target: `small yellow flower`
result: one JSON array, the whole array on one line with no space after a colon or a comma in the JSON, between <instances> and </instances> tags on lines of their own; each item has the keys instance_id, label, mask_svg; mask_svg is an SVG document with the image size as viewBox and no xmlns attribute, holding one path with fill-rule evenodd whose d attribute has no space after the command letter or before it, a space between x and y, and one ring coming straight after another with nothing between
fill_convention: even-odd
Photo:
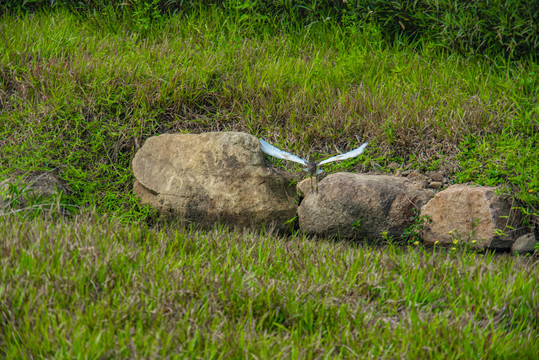
<instances>
[{"instance_id":1,"label":"small yellow flower","mask_svg":"<svg viewBox=\"0 0 539 360\"><path fill-rule=\"evenodd\" d=\"M451 249L452 251L456 251L456 247L452 247Z\"/></svg>"},{"instance_id":2,"label":"small yellow flower","mask_svg":"<svg viewBox=\"0 0 539 360\"><path fill-rule=\"evenodd\" d=\"M454 239L456 240L453 240L453 244L457 245L456 244L458 243L458 239Z\"/></svg>"},{"instance_id":3,"label":"small yellow flower","mask_svg":"<svg viewBox=\"0 0 539 360\"><path fill-rule=\"evenodd\" d=\"M472 240L471 243L474 244L478 241L476 240Z\"/></svg>"},{"instance_id":4,"label":"small yellow flower","mask_svg":"<svg viewBox=\"0 0 539 360\"><path fill-rule=\"evenodd\" d=\"M454 232L451 230L447 233L450 235Z\"/></svg>"},{"instance_id":5,"label":"small yellow flower","mask_svg":"<svg viewBox=\"0 0 539 360\"><path fill-rule=\"evenodd\" d=\"M434 245L438 245L439 243L439 241L435 241Z\"/></svg>"},{"instance_id":6,"label":"small yellow flower","mask_svg":"<svg viewBox=\"0 0 539 360\"><path fill-rule=\"evenodd\" d=\"M419 241L415 241L414 244L415 245L419 245Z\"/></svg>"},{"instance_id":7,"label":"small yellow flower","mask_svg":"<svg viewBox=\"0 0 539 360\"><path fill-rule=\"evenodd\" d=\"M529 189L528 191L529 193L533 193L534 191L533 187L532 189Z\"/></svg>"}]
</instances>

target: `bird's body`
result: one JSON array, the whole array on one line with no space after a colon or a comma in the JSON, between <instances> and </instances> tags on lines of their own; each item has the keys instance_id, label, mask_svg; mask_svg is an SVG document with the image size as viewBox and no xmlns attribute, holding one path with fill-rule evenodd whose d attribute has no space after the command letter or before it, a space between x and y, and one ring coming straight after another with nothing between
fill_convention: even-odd
<instances>
[{"instance_id":1,"label":"bird's body","mask_svg":"<svg viewBox=\"0 0 539 360\"><path fill-rule=\"evenodd\" d=\"M284 151L277 148L272 145L261 139L260 138L261 150L265 153L274 157L299 163L305 166L304 170L308 173L311 178L316 177L324 171L318 167L321 165L326 164L330 162L348 159L359 156L364 150L368 144L367 141L359 147L349 152L331 157L318 163L319 162L314 162L308 161L297 156Z\"/></svg>"},{"instance_id":2,"label":"bird's body","mask_svg":"<svg viewBox=\"0 0 539 360\"><path fill-rule=\"evenodd\" d=\"M324 171L320 169L318 169L318 164L315 162L307 162L306 166L308 166L303 170L306 170L309 174L311 176L315 176Z\"/></svg>"}]
</instances>

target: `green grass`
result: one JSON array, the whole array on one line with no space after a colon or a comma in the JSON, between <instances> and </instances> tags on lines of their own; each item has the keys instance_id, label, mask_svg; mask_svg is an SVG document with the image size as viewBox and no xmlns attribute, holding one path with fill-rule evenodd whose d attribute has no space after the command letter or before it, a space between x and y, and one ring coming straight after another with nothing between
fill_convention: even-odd
<instances>
[{"instance_id":1,"label":"green grass","mask_svg":"<svg viewBox=\"0 0 539 360\"><path fill-rule=\"evenodd\" d=\"M442 358L468 359L491 358L533 358L538 352L539 301L536 285L539 281L539 273L534 259L507 255L479 254L465 251L427 250L420 247L373 246L309 239L301 235L280 237L271 232L238 232L219 227L207 232L190 229L157 231L134 225L128 227L90 216L76 217L70 221L51 220L46 217L30 220L10 216L0 218L1 253L0 258L0 356L4 358L162 358L169 355L184 358Z\"/></svg>"},{"instance_id":2,"label":"green grass","mask_svg":"<svg viewBox=\"0 0 539 360\"><path fill-rule=\"evenodd\" d=\"M114 213L128 221L138 221L148 215L131 195L132 174L128 164L147 137L167 132L192 132L241 130L266 139L303 157L313 153L331 154L351 148L360 141L369 140L370 145L361 163L348 162L348 169L380 170L395 160L405 168L428 170L440 169L460 181L473 181L483 184L506 183L511 194L525 204L529 212L537 212L539 183L537 116L538 66L533 62L503 64L440 53L426 42L420 53L398 42L389 47L375 26L353 30L319 22L307 29L273 32L214 9L185 16L174 16L141 34L130 30L121 23L105 22L98 17L84 20L64 11L4 17L1 22L0 63L0 176L55 169L71 188L74 201L80 206L96 206L99 212Z\"/></svg>"},{"instance_id":3,"label":"green grass","mask_svg":"<svg viewBox=\"0 0 539 360\"><path fill-rule=\"evenodd\" d=\"M133 197L130 160L148 137L164 133L239 130L254 134L303 157L322 156L350 149L366 139L371 142L364 156L327 170L388 172L386 165L396 162L402 169L439 170L456 182L472 181L487 185L503 185L527 214L527 223L536 222L539 203L538 67L534 60L508 61L459 56L425 39L419 50L398 37L390 43L375 24L358 28L320 21L307 27L278 25L213 8L160 19L152 26L143 13L132 25L90 12L83 18L64 11L4 15L0 19L0 180L54 169L71 190L53 197L34 196L16 179L0 193L13 215L0 215L0 358L161 358L175 354L181 358L533 358L539 352L538 329L537 265L530 258L474 253L465 248L452 250L342 243L296 235L285 237L269 232L236 232L221 227L207 233L193 229L147 229L154 216Z\"/></svg>"},{"instance_id":4,"label":"green grass","mask_svg":"<svg viewBox=\"0 0 539 360\"><path fill-rule=\"evenodd\" d=\"M106 0L83 0L75 2L68 0L32 0L19 2L8 2L0 9L0 13L29 13L57 8L67 9L86 19L90 19L107 28L117 29L120 21L135 31L144 33L151 32L154 25L172 14L189 15L202 9L217 9L229 15L234 23L246 26L281 31L285 28L307 29L320 23L334 24L354 30L373 25L379 28L386 41L390 42L396 38L403 38L413 42L419 50L424 42L460 55L508 59L534 58L539 50L539 5L523 0L486 1L478 0L461 3L450 0L418 0L402 2L389 2L385 0L348 0L344 1L322 0L314 2L307 0L284 1L240 0L227 1L189 0Z\"/></svg>"}]
</instances>

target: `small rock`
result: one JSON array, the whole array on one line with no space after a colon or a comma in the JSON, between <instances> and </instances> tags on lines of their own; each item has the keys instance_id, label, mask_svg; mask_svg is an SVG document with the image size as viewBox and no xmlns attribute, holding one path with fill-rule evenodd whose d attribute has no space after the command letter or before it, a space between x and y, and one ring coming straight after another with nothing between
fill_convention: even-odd
<instances>
[{"instance_id":1,"label":"small rock","mask_svg":"<svg viewBox=\"0 0 539 360\"><path fill-rule=\"evenodd\" d=\"M427 173L427 177L431 179L432 181L437 182L442 182L444 178L444 176L441 172L437 171L430 171Z\"/></svg>"},{"instance_id":2,"label":"small rock","mask_svg":"<svg viewBox=\"0 0 539 360\"><path fill-rule=\"evenodd\" d=\"M49 171L45 172L41 172L28 174L23 177L22 182L18 188L17 199L0 199L0 213L6 209L13 206L14 202L18 204L17 208L23 208L29 205L30 202L37 197L49 198L53 196L57 196L60 193L65 193L69 192L69 189L65 183L60 178L55 171ZM13 177L0 182L0 191L6 192L10 184L14 183L18 183Z\"/></svg>"},{"instance_id":3,"label":"small rock","mask_svg":"<svg viewBox=\"0 0 539 360\"><path fill-rule=\"evenodd\" d=\"M496 195L496 188L458 184L453 185L438 193L422 208L420 216L430 217L430 222L422 229L422 239L429 244L439 243L443 245L451 245L456 240L461 243L466 242L470 243L473 247L483 249L489 248L510 249L521 229L513 231L520 223L520 214L512 209L511 204L507 198Z\"/></svg>"},{"instance_id":4,"label":"small rock","mask_svg":"<svg viewBox=\"0 0 539 360\"><path fill-rule=\"evenodd\" d=\"M304 197L311 191L316 190L317 180L313 178L308 177L303 180L297 183L297 192L298 190L300 197Z\"/></svg>"},{"instance_id":5,"label":"small rock","mask_svg":"<svg viewBox=\"0 0 539 360\"><path fill-rule=\"evenodd\" d=\"M511 250L514 254L515 252L522 253L534 252L535 251L535 247L538 242L533 233L528 233L517 238L517 239L512 246Z\"/></svg>"},{"instance_id":6,"label":"small rock","mask_svg":"<svg viewBox=\"0 0 539 360\"><path fill-rule=\"evenodd\" d=\"M416 184L418 189L421 189L426 188L427 184L427 177L414 170L415 171L413 171L407 175L407 179L415 183Z\"/></svg>"},{"instance_id":7,"label":"small rock","mask_svg":"<svg viewBox=\"0 0 539 360\"><path fill-rule=\"evenodd\" d=\"M442 182L435 181L431 181L431 183L430 181L428 187L436 190L440 190L442 187Z\"/></svg>"}]
</instances>

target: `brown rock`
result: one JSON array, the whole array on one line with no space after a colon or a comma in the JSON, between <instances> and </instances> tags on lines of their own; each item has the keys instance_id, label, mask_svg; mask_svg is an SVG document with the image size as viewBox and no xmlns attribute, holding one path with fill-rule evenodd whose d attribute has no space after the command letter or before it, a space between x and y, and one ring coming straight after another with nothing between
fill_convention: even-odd
<instances>
[{"instance_id":1,"label":"brown rock","mask_svg":"<svg viewBox=\"0 0 539 360\"><path fill-rule=\"evenodd\" d=\"M316 185L316 179L312 179L308 177L297 183L297 192L298 190L300 197L304 197L311 191L315 189Z\"/></svg>"},{"instance_id":2,"label":"brown rock","mask_svg":"<svg viewBox=\"0 0 539 360\"><path fill-rule=\"evenodd\" d=\"M264 157L257 138L247 134L235 132L213 132L198 135L186 134L168 134L149 138L133 159L133 170L137 181L134 185L134 192L140 197L142 202L155 208L162 214L183 222L195 222L207 227L216 222L220 222L239 227L259 227L265 224L275 223L278 229L287 229L286 222L296 216L296 191L293 185L294 174L264 167Z\"/></svg>"},{"instance_id":3,"label":"brown rock","mask_svg":"<svg viewBox=\"0 0 539 360\"><path fill-rule=\"evenodd\" d=\"M370 175L346 173L337 173L328 176L319 183L319 191L309 191L298 209L298 214L300 227L307 233L325 236L337 235L348 238L380 238L380 233L385 232L391 236L401 236L405 228L411 223L411 219L414 214L414 208L420 208L434 194L434 190L419 190L409 181L403 178L383 175Z\"/></svg>"},{"instance_id":4,"label":"brown rock","mask_svg":"<svg viewBox=\"0 0 539 360\"><path fill-rule=\"evenodd\" d=\"M429 183L428 187L436 190L440 190L442 186L442 183L437 181L433 181L429 182Z\"/></svg>"},{"instance_id":5,"label":"brown rock","mask_svg":"<svg viewBox=\"0 0 539 360\"><path fill-rule=\"evenodd\" d=\"M423 228L422 237L426 243L433 244L437 241L441 244L450 245L455 240L472 244L476 248L511 248L517 233L513 229L519 225L520 219L518 212L511 210L511 204L506 198L496 195L496 188L465 185L460 184L451 186L435 195L421 210L421 216L429 216L430 222Z\"/></svg>"},{"instance_id":6,"label":"brown rock","mask_svg":"<svg viewBox=\"0 0 539 360\"><path fill-rule=\"evenodd\" d=\"M404 177L406 177L412 173L414 171L412 170L405 170L401 172L400 175Z\"/></svg>"},{"instance_id":7,"label":"brown rock","mask_svg":"<svg viewBox=\"0 0 539 360\"><path fill-rule=\"evenodd\" d=\"M435 182L442 182L444 178L444 176L441 172L437 171L429 171L427 174L428 178Z\"/></svg>"},{"instance_id":8,"label":"brown rock","mask_svg":"<svg viewBox=\"0 0 539 360\"><path fill-rule=\"evenodd\" d=\"M422 189L426 187L427 185L427 177L423 175L416 171L413 171L407 175L407 179L411 181L415 184L418 189Z\"/></svg>"}]
</instances>

